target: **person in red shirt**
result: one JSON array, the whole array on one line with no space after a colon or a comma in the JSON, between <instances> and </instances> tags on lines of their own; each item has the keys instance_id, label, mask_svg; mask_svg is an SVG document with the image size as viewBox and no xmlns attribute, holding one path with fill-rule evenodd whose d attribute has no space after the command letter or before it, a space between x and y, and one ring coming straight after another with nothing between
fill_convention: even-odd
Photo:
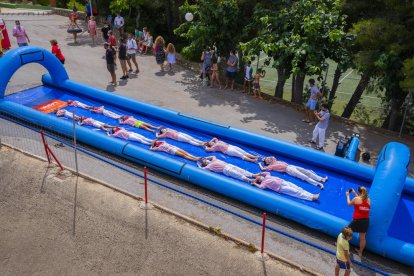
<instances>
[{"instance_id":1,"label":"person in red shirt","mask_svg":"<svg viewBox=\"0 0 414 276\"><path fill-rule=\"evenodd\" d=\"M112 47L116 48L117 46L116 37L114 36L112 31L110 31L108 32L109 38L109 43Z\"/></svg>"},{"instance_id":2,"label":"person in red shirt","mask_svg":"<svg viewBox=\"0 0 414 276\"><path fill-rule=\"evenodd\" d=\"M65 58L62 53L57 41L58 40L52 39L54 40L50 40L50 41L52 48L52 54L54 54L59 60L63 65L65 62Z\"/></svg>"},{"instance_id":3,"label":"person in red shirt","mask_svg":"<svg viewBox=\"0 0 414 276\"><path fill-rule=\"evenodd\" d=\"M353 219L349 225L350 228L355 232L359 233L360 241L360 247L357 251L358 255L361 256L364 249L366 245L366 233L368 229L369 224L370 202L368 195L367 189L363 186L358 186L358 194L352 189L346 192L347 202L348 206L354 206L354 210ZM351 202L350 197L350 193L353 193L355 196Z\"/></svg>"}]
</instances>

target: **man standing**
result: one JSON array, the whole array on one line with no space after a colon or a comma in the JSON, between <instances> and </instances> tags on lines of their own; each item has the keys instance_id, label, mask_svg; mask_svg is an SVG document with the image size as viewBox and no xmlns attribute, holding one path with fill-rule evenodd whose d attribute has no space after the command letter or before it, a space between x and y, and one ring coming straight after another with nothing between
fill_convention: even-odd
<instances>
[{"instance_id":1,"label":"man standing","mask_svg":"<svg viewBox=\"0 0 414 276\"><path fill-rule=\"evenodd\" d=\"M227 89L230 81L231 83L231 87L232 91L234 88L234 84L236 75L238 60L237 55L236 57L235 52L236 51L232 50L230 51L230 55L227 61L226 74L227 79L226 80L226 84L224 89Z\"/></svg>"},{"instance_id":2,"label":"man standing","mask_svg":"<svg viewBox=\"0 0 414 276\"><path fill-rule=\"evenodd\" d=\"M110 30L110 27L108 23L106 22L102 28L101 30L102 32L102 36L105 42L109 42L109 34L108 34Z\"/></svg>"},{"instance_id":3,"label":"man standing","mask_svg":"<svg viewBox=\"0 0 414 276\"><path fill-rule=\"evenodd\" d=\"M324 146L325 140L326 129L327 129L330 116L330 114L328 108L328 104L324 103L321 107L321 111L320 112L314 111L314 113L316 117L319 122L316 125L314 129L312 138L311 143L316 144L316 140L319 135L319 142L317 147L315 148L318 150L322 150Z\"/></svg>"},{"instance_id":4,"label":"man standing","mask_svg":"<svg viewBox=\"0 0 414 276\"><path fill-rule=\"evenodd\" d=\"M18 20L15 21L16 26L13 29L13 36L16 37L16 40L19 47L28 46L28 43L30 43L30 40L28 36L24 27L20 25L20 21Z\"/></svg>"},{"instance_id":5,"label":"man standing","mask_svg":"<svg viewBox=\"0 0 414 276\"><path fill-rule=\"evenodd\" d=\"M124 35L123 34L124 19L118 12L117 15L114 20L114 25L117 30L118 31L120 36Z\"/></svg>"},{"instance_id":6,"label":"man standing","mask_svg":"<svg viewBox=\"0 0 414 276\"><path fill-rule=\"evenodd\" d=\"M319 89L317 85L315 85L315 80L313 79L309 79L310 93L310 97L308 101L304 107L305 113L304 118L301 122L309 123L309 125L314 125L315 123L315 118L314 114L319 97L320 99L321 94L319 93Z\"/></svg>"},{"instance_id":7,"label":"man standing","mask_svg":"<svg viewBox=\"0 0 414 276\"><path fill-rule=\"evenodd\" d=\"M136 54L138 49L137 44L131 33L128 33L127 50L127 54L128 58L127 62L129 67L129 72L130 72L134 71L132 70L131 59L134 64L136 68L135 73L138 73L139 71L138 64L136 60Z\"/></svg>"},{"instance_id":8,"label":"man standing","mask_svg":"<svg viewBox=\"0 0 414 276\"><path fill-rule=\"evenodd\" d=\"M116 85L115 63L116 56L116 52L110 44L105 42L104 47L106 51L105 57L106 57L107 68L111 75L112 79L112 81L108 83L111 85Z\"/></svg>"}]
</instances>

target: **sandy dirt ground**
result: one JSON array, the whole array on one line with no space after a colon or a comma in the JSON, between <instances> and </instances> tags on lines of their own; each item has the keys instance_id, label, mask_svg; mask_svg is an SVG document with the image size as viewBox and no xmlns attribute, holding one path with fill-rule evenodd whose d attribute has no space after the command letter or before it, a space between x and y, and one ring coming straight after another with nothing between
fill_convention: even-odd
<instances>
[{"instance_id":1,"label":"sandy dirt ground","mask_svg":"<svg viewBox=\"0 0 414 276\"><path fill-rule=\"evenodd\" d=\"M124 274L147 275L300 275L301 272L274 260L263 263L247 250L238 247L235 243L222 239L196 227L181 219L156 209L149 210L146 227L145 211L140 208L137 200L85 179L79 178L78 185L75 236L72 235L74 200L76 178L72 175L62 179L55 177L56 168L47 169L46 163L3 146L0 151L0 275L25 275L29 274L48 275L69 275Z\"/></svg>"}]
</instances>

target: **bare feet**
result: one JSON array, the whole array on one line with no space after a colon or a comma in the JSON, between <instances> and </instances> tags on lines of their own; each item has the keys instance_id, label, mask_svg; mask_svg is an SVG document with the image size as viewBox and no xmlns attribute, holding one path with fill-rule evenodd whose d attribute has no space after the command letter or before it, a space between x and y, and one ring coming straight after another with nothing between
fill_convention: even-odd
<instances>
[{"instance_id":1,"label":"bare feet","mask_svg":"<svg viewBox=\"0 0 414 276\"><path fill-rule=\"evenodd\" d=\"M320 183L318 186L323 190L324 189L324 185Z\"/></svg>"},{"instance_id":2,"label":"bare feet","mask_svg":"<svg viewBox=\"0 0 414 276\"><path fill-rule=\"evenodd\" d=\"M312 198L312 201L315 201L319 199L320 195L321 194L314 194Z\"/></svg>"},{"instance_id":3,"label":"bare feet","mask_svg":"<svg viewBox=\"0 0 414 276\"><path fill-rule=\"evenodd\" d=\"M321 182L324 183L328 181L328 176L326 176L326 177L321 179Z\"/></svg>"}]
</instances>

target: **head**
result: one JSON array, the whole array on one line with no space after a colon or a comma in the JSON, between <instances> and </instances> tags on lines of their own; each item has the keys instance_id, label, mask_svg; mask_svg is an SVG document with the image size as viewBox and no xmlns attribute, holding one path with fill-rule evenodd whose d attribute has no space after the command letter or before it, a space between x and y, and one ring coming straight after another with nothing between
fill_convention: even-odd
<instances>
[{"instance_id":1,"label":"head","mask_svg":"<svg viewBox=\"0 0 414 276\"><path fill-rule=\"evenodd\" d=\"M359 186L358 189L358 194L363 200L367 200L368 198L368 193L366 188L362 186Z\"/></svg>"},{"instance_id":2,"label":"head","mask_svg":"<svg viewBox=\"0 0 414 276\"><path fill-rule=\"evenodd\" d=\"M54 112L52 113L56 114L57 113L59 109L56 109L52 111Z\"/></svg>"},{"instance_id":3,"label":"head","mask_svg":"<svg viewBox=\"0 0 414 276\"><path fill-rule=\"evenodd\" d=\"M352 239L353 233L352 229L348 227L344 227L342 230L342 235L346 240L350 240Z\"/></svg>"},{"instance_id":4,"label":"head","mask_svg":"<svg viewBox=\"0 0 414 276\"><path fill-rule=\"evenodd\" d=\"M96 17L92 16L91 15L90 20L95 20L95 18Z\"/></svg>"},{"instance_id":5,"label":"head","mask_svg":"<svg viewBox=\"0 0 414 276\"><path fill-rule=\"evenodd\" d=\"M249 66L251 66L251 61L247 61L246 65Z\"/></svg>"},{"instance_id":6,"label":"head","mask_svg":"<svg viewBox=\"0 0 414 276\"><path fill-rule=\"evenodd\" d=\"M109 48L110 44L106 42L104 44L104 48L107 49Z\"/></svg>"},{"instance_id":7,"label":"head","mask_svg":"<svg viewBox=\"0 0 414 276\"><path fill-rule=\"evenodd\" d=\"M273 156L267 156L269 157L265 157L262 159L265 165L269 165L274 161L276 161L276 158Z\"/></svg>"},{"instance_id":8,"label":"head","mask_svg":"<svg viewBox=\"0 0 414 276\"><path fill-rule=\"evenodd\" d=\"M118 127L116 127L112 129L112 133L115 133L119 131L121 129Z\"/></svg>"},{"instance_id":9,"label":"head","mask_svg":"<svg viewBox=\"0 0 414 276\"><path fill-rule=\"evenodd\" d=\"M119 17L120 16L120 12L117 12L117 16Z\"/></svg>"},{"instance_id":10,"label":"head","mask_svg":"<svg viewBox=\"0 0 414 276\"><path fill-rule=\"evenodd\" d=\"M121 37L120 40L121 43L125 43L125 38Z\"/></svg>"},{"instance_id":11,"label":"head","mask_svg":"<svg viewBox=\"0 0 414 276\"><path fill-rule=\"evenodd\" d=\"M208 165L210 161L211 160L209 160L205 158L203 158L201 162L201 166L204 167Z\"/></svg>"},{"instance_id":12,"label":"head","mask_svg":"<svg viewBox=\"0 0 414 276\"><path fill-rule=\"evenodd\" d=\"M155 45L156 44L160 46L164 46L165 45L165 41L162 36L158 36L155 41Z\"/></svg>"},{"instance_id":13,"label":"head","mask_svg":"<svg viewBox=\"0 0 414 276\"><path fill-rule=\"evenodd\" d=\"M114 33L111 31L112 30L108 31L108 35L112 35Z\"/></svg>"},{"instance_id":14,"label":"head","mask_svg":"<svg viewBox=\"0 0 414 276\"><path fill-rule=\"evenodd\" d=\"M67 103L69 105L73 103L73 100L68 100Z\"/></svg>"},{"instance_id":15,"label":"head","mask_svg":"<svg viewBox=\"0 0 414 276\"><path fill-rule=\"evenodd\" d=\"M210 46L206 46L205 49L206 52L210 52L211 50Z\"/></svg>"},{"instance_id":16,"label":"head","mask_svg":"<svg viewBox=\"0 0 414 276\"><path fill-rule=\"evenodd\" d=\"M234 56L235 55L235 51L234 50L230 50L230 56Z\"/></svg>"},{"instance_id":17,"label":"head","mask_svg":"<svg viewBox=\"0 0 414 276\"><path fill-rule=\"evenodd\" d=\"M310 80L309 78L309 85L311 86L315 85L315 79L311 78Z\"/></svg>"},{"instance_id":18,"label":"head","mask_svg":"<svg viewBox=\"0 0 414 276\"><path fill-rule=\"evenodd\" d=\"M50 39L50 44L53 46L57 45L58 43L56 39L52 39L51 41Z\"/></svg>"},{"instance_id":19,"label":"head","mask_svg":"<svg viewBox=\"0 0 414 276\"><path fill-rule=\"evenodd\" d=\"M329 109L329 107L327 103L323 103L321 106L321 110L325 112L327 112Z\"/></svg>"},{"instance_id":20,"label":"head","mask_svg":"<svg viewBox=\"0 0 414 276\"><path fill-rule=\"evenodd\" d=\"M15 21L16 26L20 26L20 21L18 20Z\"/></svg>"},{"instance_id":21,"label":"head","mask_svg":"<svg viewBox=\"0 0 414 276\"><path fill-rule=\"evenodd\" d=\"M128 39L131 39L133 37L132 33L128 33Z\"/></svg>"},{"instance_id":22,"label":"head","mask_svg":"<svg viewBox=\"0 0 414 276\"><path fill-rule=\"evenodd\" d=\"M86 118L87 117L84 116L80 117L80 121L84 121Z\"/></svg>"},{"instance_id":23,"label":"head","mask_svg":"<svg viewBox=\"0 0 414 276\"><path fill-rule=\"evenodd\" d=\"M159 134L162 134L166 132L168 130L165 128L163 128L159 130Z\"/></svg>"},{"instance_id":24,"label":"head","mask_svg":"<svg viewBox=\"0 0 414 276\"><path fill-rule=\"evenodd\" d=\"M147 27L144 27L143 30L144 33L147 32Z\"/></svg>"},{"instance_id":25,"label":"head","mask_svg":"<svg viewBox=\"0 0 414 276\"><path fill-rule=\"evenodd\" d=\"M255 181L255 182L259 184L263 181L264 177L259 175L260 176L256 176Z\"/></svg>"},{"instance_id":26,"label":"head","mask_svg":"<svg viewBox=\"0 0 414 276\"><path fill-rule=\"evenodd\" d=\"M169 53L175 53L175 48L173 44L171 43L170 43L167 45L167 49Z\"/></svg>"}]
</instances>

